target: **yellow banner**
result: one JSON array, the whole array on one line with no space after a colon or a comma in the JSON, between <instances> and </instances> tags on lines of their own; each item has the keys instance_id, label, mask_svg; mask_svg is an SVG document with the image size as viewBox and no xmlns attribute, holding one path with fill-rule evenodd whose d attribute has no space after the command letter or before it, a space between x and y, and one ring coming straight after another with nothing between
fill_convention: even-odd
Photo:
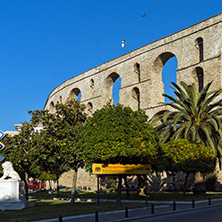
<instances>
[{"instance_id":1,"label":"yellow banner","mask_svg":"<svg viewBox=\"0 0 222 222\"><path fill-rule=\"evenodd\" d=\"M120 164L110 164L106 165L102 164L93 164L93 174L100 174L98 175L107 174L126 174L130 175L137 174L146 174L151 173L151 165L149 164L128 164L124 165Z\"/></svg>"}]
</instances>

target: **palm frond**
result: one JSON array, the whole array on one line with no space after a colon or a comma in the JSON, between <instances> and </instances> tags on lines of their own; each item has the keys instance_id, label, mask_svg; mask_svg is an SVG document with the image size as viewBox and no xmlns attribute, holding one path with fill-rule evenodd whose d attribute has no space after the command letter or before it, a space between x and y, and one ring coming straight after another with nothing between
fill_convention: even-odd
<instances>
[{"instance_id":1,"label":"palm frond","mask_svg":"<svg viewBox=\"0 0 222 222\"><path fill-rule=\"evenodd\" d=\"M172 82L174 93L177 98L171 96L166 94L162 94L173 102L166 104L173 109L171 111L167 110L159 112L153 119L160 124L155 127L155 128L159 133L161 137L161 141L164 142L169 141L171 137L177 139L180 138L185 138L193 141L199 143L203 143L209 146L216 152L218 157L222 157L222 99L218 99L222 92L222 89L218 90L209 91L212 82L208 83L199 93L194 83L189 85L184 82L180 82L180 85Z\"/></svg>"}]
</instances>

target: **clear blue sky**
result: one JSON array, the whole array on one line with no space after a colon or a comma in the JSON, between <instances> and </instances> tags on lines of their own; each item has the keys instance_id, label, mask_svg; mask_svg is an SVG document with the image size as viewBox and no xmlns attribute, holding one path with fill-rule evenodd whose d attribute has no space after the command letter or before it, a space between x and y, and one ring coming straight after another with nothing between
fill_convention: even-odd
<instances>
[{"instance_id":1,"label":"clear blue sky","mask_svg":"<svg viewBox=\"0 0 222 222\"><path fill-rule=\"evenodd\" d=\"M185 1L175 0L168 1L160 0L59 0L0 0L0 67L1 89L0 130L14 130L14 124L29 121L30 117L27 111L37 109L42 110L49 94L53 89L66 80L72 77L96 66L151 42L187 27L222 12L222 0L189 0ZM121 42L124 38L128 41L123 50L121 47ZM142 17L143 13L146 13L146 17Z\"/></svg>"}]
</instances>

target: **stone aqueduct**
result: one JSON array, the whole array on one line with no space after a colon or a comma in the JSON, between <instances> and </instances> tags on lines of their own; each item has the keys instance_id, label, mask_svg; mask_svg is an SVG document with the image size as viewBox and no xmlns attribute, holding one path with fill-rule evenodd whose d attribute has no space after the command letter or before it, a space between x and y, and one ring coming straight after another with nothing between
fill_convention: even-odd
<instances>
[{"instance_id":1,"label":"stone aqueduct","mask_svg":"<svg viewBox=\"0 0 222 222\"><path fill-rule=\"evenodd\" d=\"M144 110L149 117L153 117L154 113L164 108L164 105L159 105L165 101L163 95L164 91L164 84L162 80L162 70L165 63L171 58L175 56L178 62L176 78L178 83L182 81L189 83L195 82L199 90L207 83L213 80L212 89L217 89L222 87L222 62L221 58L222 44L222 13L170 35L121 56L96 67L67 80L52 91L46 100L45 108L52 112L57 101L64 101L68 98L77 98L81 91L81 103L86 105L88 112L92 112L103 107L107 102L112 101L112 87L117 78L121 77L121 86L119 90L119 103L125 106L130 106L133 110L140 109Z\"/></svg>"},{"instance_id":2,"label":"stone aqueduct","mask_svg":"<svg viewBox=\"0 0 222 222\"><path fill-rule=\"evenodd\" d=\"M135 110L139 108L145 111L150 118L158 110L163 107L159 104L165 101L162 95L164 92L164 84L162 80L162 69L165 63L171 58L175 56L178 63L176 79L178 84L181 80L190 83L195 82L200 89L207 83L213 80L212 89L222 88L222 62L221 58L222 42L222 13L184 29L168 36L146 45L133 51L107 62L92 69L82 73L66 81L54 89L49 95L44 108L52 111L57 101L64 101L68 98L77 98L81 91L81 103L85 104L88 111L92 112L103 107L107 102L112 101L112 88L115 81L119 76L121 79L121 87L119 90L119 103L130 107Z\"/></svg>"}]
</instances>

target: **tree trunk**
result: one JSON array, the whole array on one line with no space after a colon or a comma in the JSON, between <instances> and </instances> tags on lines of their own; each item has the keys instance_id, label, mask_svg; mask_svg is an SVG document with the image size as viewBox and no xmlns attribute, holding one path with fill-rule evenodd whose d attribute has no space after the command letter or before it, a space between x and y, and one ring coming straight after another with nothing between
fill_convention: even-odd
<instances>
[{"instance_id":1,"label":"tree trunk","mask_svg":"<svg viewBox=\"0 0 222 222\"><path fill-rule=\"evenodd\" d=\"M25 199L28 200L29 199L28 190L28 175L29 174L25 173L24 184L25 182Z\"/></svg>"},{"instance_id":2,"label":"tree trunk","mask_svg":"<svg viewBox=\"0 0 222 222\"><path fill-rule=\"evenodd\" d=\"M130 199L129 188L129 186L127 181L127 177L128 176L124 175L124 179L126 190L127 195L127 199Z\"/></svg>"},{"instance_id":3,"label":"tree trunk","mask_svg":"<svg viewBox=\"0 0 222 222\"><path fill-rule=\"evenodd\" d=\"M74 204L75 202L75 195L76 189L77 177L78 169L75 169L74 172L73 177L73 181L71 195L71 204Z\"/></svg>"},{"instance_id":4,"label":"tree trunk","mask_svg":"<svg viewBox=\"0 0 222 222\"><path fill-rule=\"evenodd\" d=\"M56 180L57 182L57 195L59 198L60 193L59 192L59 178L58 175Z\"/></svg>"},{"instance_id":5,"label":"tree trunk","mask_svg":"<svg viewBox=\"0 0 222 222\"><path fill-rule=\"evenodd\" d=\"M49 186L49 190L52 190L52 187L51 182L52 181L48 180Z\"/></svg>"},{"instance_id":6,"label":"tree trunk","mask_svg":"<svg viewBox=\"0 0 222 222\"><path fill-rule=\"evenodd\" d=\"M183 195L185 199L186 193L187 183L188 181L189 173L186 173L184 185Z\"/></svg>"},{"instance_id":7,"label":"tree trunk","mask_svg":"<svg viewBox=\"0 0 222 222\"><path fill-rule=\"evenodd\" d=\"M122 175L119 175L119 178L117 192L117 206L121 206L121 194L122 180Z\"/></svg>"}]
</instances>

